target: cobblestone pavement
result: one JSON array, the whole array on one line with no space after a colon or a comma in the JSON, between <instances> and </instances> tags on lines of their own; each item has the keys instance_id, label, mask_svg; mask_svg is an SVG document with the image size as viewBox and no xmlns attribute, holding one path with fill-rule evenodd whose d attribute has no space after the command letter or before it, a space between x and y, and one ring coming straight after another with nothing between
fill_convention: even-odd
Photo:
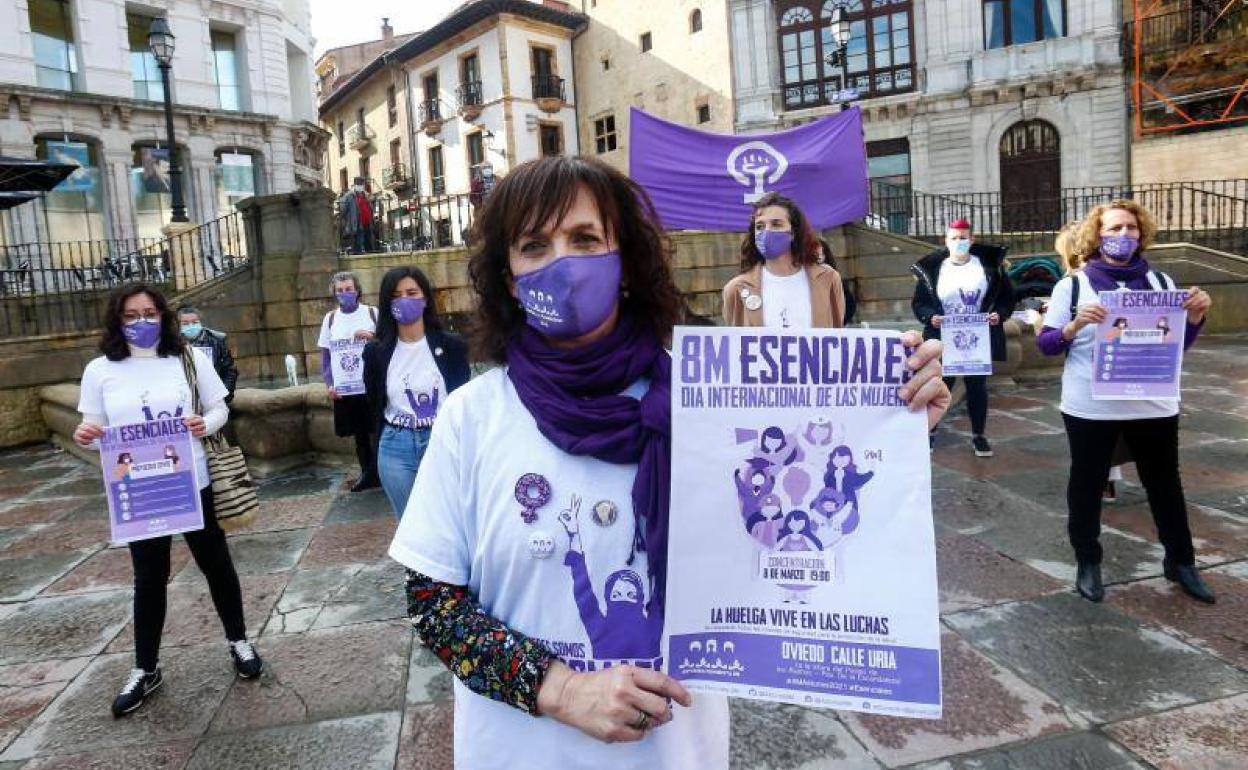
<instances>
[{"instance_id":1,"label":"cobblestone pavement","mask_svg":"<svg viewBox=\"0 0 1248 770\"><path fill-rule=\"evenodd\" d=\"M1087 769L1243 770L1248 762L1248 345L1224 339L1204 340L1188 357L1182 436L1183 469L1201 566L1220 599L1213 608L1186 599L1161 577L1161 556L1141 489L1130 478L1105 516L1107 600L1097 607L1071 593L1074 568L1064 529L1065 443L1054 384L995 391L989 431L998 452L993 460L973 457L965 415L955 412L937 434L933 486L944 632L945 719L916 721L734 702L733 759L737 770L920 768L927 770ZM95 470L46 446L0 454L0 770L319 768L370 770L450 768L451 676L414 641L404 617L400 569L384 556L394 525L381 493L348 494L343 472L310 468L264 484L262 513L254 527L229 539L242 579L248 625L269 665L260 681L236 681L205 586L181 541L176 547L163 656L166 685L141 712L114 721L108 705L131 665L130 566L126 550L108 547L104 504Z\"/></svg>"}]
</instances>

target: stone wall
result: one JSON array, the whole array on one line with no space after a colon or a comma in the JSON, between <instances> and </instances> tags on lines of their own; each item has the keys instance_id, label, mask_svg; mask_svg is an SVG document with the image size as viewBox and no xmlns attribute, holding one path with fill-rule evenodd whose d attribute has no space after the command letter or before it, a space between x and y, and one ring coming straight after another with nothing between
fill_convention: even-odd
<instances>
[{"instance_id":1,"label":"stone wall","mask_svg":"<svg viewBox=\"0 0 1248 770\"><path fill-rule=\"evenodd\" d=\"M1244 151L1248 143L1248 125L1198 133L1152 136L1137 140L1131 146L1131 170L1133 184L1248 178L1248 154Z\"/></svg>"}]
</instances>

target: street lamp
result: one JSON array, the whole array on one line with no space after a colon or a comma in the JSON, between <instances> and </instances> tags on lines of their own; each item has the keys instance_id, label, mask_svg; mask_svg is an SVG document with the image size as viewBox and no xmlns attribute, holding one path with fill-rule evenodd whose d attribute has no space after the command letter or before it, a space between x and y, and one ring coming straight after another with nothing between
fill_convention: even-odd
<instances>
[{"instance_id":1,"label":"street lamp","mask_svg":"<svg viewBox=\"0 0 1248 770\"><path fill-rule=\"evenodd\" d=\"M851 25L844 5L839 4L833 8L830 20L830 26L832 37L837 49L831 57L829 63L839 59L841 70L841 88L837 98L841 103L842 109L846 108L846 103L854 96L848 85L847 49L851 36Z\"/></svg>"},{"instance_id":2,"label":"street lamp","mask_svg":"<svg viewBox=\"0 0 1248 770\"><path fill-rule=\"evenodd\" d=\"M165 18L156 16L151 22L148 38L149 47L161 71L167 139L169 147L169 169L172 204L171 223L188 223L181 182L181 175L174 129L170 83L170 69L175 46L175 39Z\"/></svg>"}]
</instances>

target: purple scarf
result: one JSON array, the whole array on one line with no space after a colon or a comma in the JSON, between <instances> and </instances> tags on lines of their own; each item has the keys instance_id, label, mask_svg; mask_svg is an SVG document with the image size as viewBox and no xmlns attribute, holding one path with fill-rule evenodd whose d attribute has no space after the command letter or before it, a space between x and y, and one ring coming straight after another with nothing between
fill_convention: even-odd
<instances>
[{"instance_id":1,"label":"purple scarf","mask_svg":"<svg viewBox=\"0 0 1248 770\"><path fill-rule=\"evenodd\" d=\"M613 464L638 464L632 492L635 516L634 553L644 548L648 557L652 594L661 608L665 590L670 484L670 358L658 340L630 316L622 314L615 329L601 340L580 348L565 351L550 346L541 335L526 326L511 340L507 351L508 375L525 407L533 416L541 433L556 446L571 455L590 456ZM650 389L640 400L620 394L643 376L650 379Z\"/></svg>"},{"instance_id":2,"label":"purple scarf","mask_svg":"<svg viewBox=\"0 0 1248 770\"><path fill-rule=\"evenodd\" d=\"M1148 290L1152 288L1147 279L1150 268L1146 259L1137 251L1127 264L1119 266L1112 265L1102 258L1094 257L1085 264L1083 271L1096 291L1112 291L1118 289L1120 283L1124 283L1127 289L1136 290Z\"/></svg>"}]
</instances>

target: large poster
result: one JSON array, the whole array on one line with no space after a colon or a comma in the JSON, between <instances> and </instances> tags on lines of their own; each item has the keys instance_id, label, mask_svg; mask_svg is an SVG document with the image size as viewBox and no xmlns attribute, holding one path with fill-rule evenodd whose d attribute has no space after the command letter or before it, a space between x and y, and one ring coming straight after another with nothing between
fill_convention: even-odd
<instances>
[{"instance_id":1,"label":"large poster","mask_svg":"<svg viewBox=\"0 0 1248 770\"><path fill-rule=\"evenodd\" d=\"M899 333L883 331L837 330L782 333L759 330L680 327L675 340L673 370L672 490L664 656L670 673L692 691L898 716L937 718L941 715L940 638L926 417L902 404L897 391L908 377Z\"/></svg>"},{"instance_id":2,"label":"large poster","mask_svg":"<svg viewBox=\"0 0 1248 770\"><path fill-rule=\"evenodd\" d=\"M361 340L347 339L331 340L330 347L330 356L332 375L335 390L338 395L357 395L365 393L363 374L362 352L367 342Z\"/></svg>"},{"instance_id":3,"label":"large poster","mask_svg":"<svg viewBox=\"0 0 1248 770\"><path fill-rule=\"evenodd\" d=\"M107 497L113 542L123 543L202 529L203 521L193 450L193 438L180 417L105 428L105 434L100 440L101 464Z\"/></svg>"},{"instance_id":4,"label":"large poster","mask_svg":"<svg viewBox=\"0 0 1248 770\"><path fill-rule=\"evenodd\" d=\"M630 111L630 175L647 190L666 228L738 232L747 228L753 204L770 192L780 193L795 200L816 230L862 219L869 211L867 165L861 113L856 107L835 115L824 116L799 126L767 134L713 134L663 120L635 108Z\"/></svg>"},{"instance_id":5,"label":"large poster","mask_svg":"<svg viewBox=\"0 0 1248 770\"><path fill-rule=\"evenodd\" d=\"M72 174L55 187L55 192L89 192L95 187L97 177L96 170L90 166L89 146L83 142L55 141L46 141L47 160L51 162L76 166L78 167Z\"/></svg>"},{"instance_id":6,"label":"large poster","mask_svg":"<svg viewBox=\"0 0 1248 770\"><path fill-rule=\"evenodd\" d=\"M951 314L943 317L941 324L941 338L944 344L942 363L944 374L948 376L974 376L991 375L992 368L991 340L989 330L988 314Z\"/></svg>"},{"instance_id":7,"label":"large poster","mask_svg":"<svg viewBox=\"0 0 1248 770\"><path fill-rule=\"evenodd\" d=\"M247 197L255 194L255 175L252 158L249 154L233 153L222 153L220 157L220 167L224 192L228 197Z\"/></svg>"},{"instance_id":8,"label":"large poster","mask_svg":"<svg viewBox=\"0 0 1248 770\"><path fill-rule=\"evenodd\" d=\"M1097 326L1093 366L1092 395L1094 399L1145 400L1160 399L1178 399L1180 395L1180 378L1187 313L1182 306L1187 296L1186 291L1112 291L1099 293L1099 301L1109 311L1106 320Z\"/></svg>"},{"instance_id":9,"label":"large poster","mask_svg":"<svg viewBox=\"0 0 1248 770\"><path fill-rule=\"evenodd\" d=\"M171 189L170 174L170 154L167 148L144 147L141 151L142 168L141 173L141 180L143 191L150 194L161 194L170 193Z\"/></svg>"}]
</instances>

